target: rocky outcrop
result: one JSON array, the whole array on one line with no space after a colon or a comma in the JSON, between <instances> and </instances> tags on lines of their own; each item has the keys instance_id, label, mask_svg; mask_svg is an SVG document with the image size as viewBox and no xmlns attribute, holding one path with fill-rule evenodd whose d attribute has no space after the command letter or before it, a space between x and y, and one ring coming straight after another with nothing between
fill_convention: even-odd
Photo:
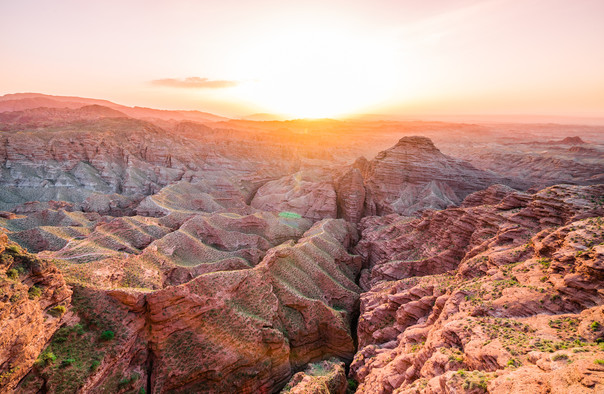
<instances>
[{"instance_id":1,"label":"rocky outcrop","mask_svg":"<svg viewBox=\"0 0 604 394\"><path fill-rule=\"evenodd\" d=\"M209 214L190 214L174 213L161 218L139 216L115 218L107 222L103 221L89 222L93 229L80 226L54 227L48 226L11 233L11 238L30 246L39 248L41 256L57 260L63 272L68 278L106 288L118 287L139 287L155 289L185 283L199 275L211 272L245 269L255 266L262 260L268 250L286 241L299 239L313 225L309 219L280 216L266 212L243 215L229 212ZM19 220L5 221L9 228L15 229Z\"/></svg>"},{"instance_id":2,"label":"rocky outcrop","mask_svg":"<svg viewBox=\"0 0 604 394\"><path fill-rule=\"evenodd\" d=\"M120 290L101 291L83 288L74 302L79 317L87 329L79 335L70 327L68 337L79 341L91 337L102 352L78 361L82 363L79 387L91 392L122 392L143 387L149 393L172 392L220 392L226 390L247 393L272 392L286 384L294 371L309 363L333 357L350 361L356 351L350 328L358 303L359 290L354 281L360 268L360 258L349 254L346 249L355 242L356 232L344 220L325 220L315 224L297 243L290 241L270 250L261 263L252 269L215 272L199 276L189 282L150 293ZM64 384L64 369L45 368L32 372L29 380L34 389L42 384L51 391ZM54 338L51 346L60 364L72 355ZM102 340L104 330L115 332L115 338ZM121 366L111 369L111 364Z\"/></svg>"},{"instance_id":3,"label":"rocky outcrop","mask_svg":"<svg viewBox=\"0 0 604 394\"><path fill-rule=\"evenodd\" d=\"M71 292L67 287L61 274L56 267L49 262L22 251L20 247L8 241L6 234L0 232L0 392L10 392L26 374L36 361L44 363L44 358L38 358L47 342L62 322L64 314L70 304Z\"/></svg>"},{"instance_id":4,"label":"rocky outcrop","mask_svg":"<svg viewBox=\"0 0 604 394\"><path fill-rule=\"evenodd\" d=\"M315 393L336 394L343 394L347 393L348 383L346 377L344 363L336 359L327 360L317 363L310 364L304 371L296 373L282 391L282 393L301 394Z\"/></svg>"},{"instance_id":5,"label":"rocky outcrop","mask_svg":"<svg viewBox=\"0 0 604 394\"><path fill-rule=\"evenodd\" d=\"M497 177L477 169L467 162L444 155L434 145L431 140L425 137L402 137L395 146L377 155L367 166L364 176L367 193L365 215L383 215L394 213L409 215L428 208L440 209L459 204L468 194L483 189L496 182Z\"/></svg>"},{"instance_id":6,"label":"rocky outcrop","mask_svg":"<svg viewBox=\"0 0 604 394\"><path fill-rule=\"evenodd\" d=\"M285 177L278 180L269 182L258 189L250 204L254 208L271 212L292 212L315 221L327 218L337 218L336 194L332 184L329 180L320 181L316 181L308 174L300 172L289 176Z\"/></svg>"},{"instance_id":7,"label":"rocky outcrop","mask_svg":"<svg viewBox=\"0 0 604 394\"><path fill-rule=\"evenodd\" d=\"M572 220L604 214L599 198L604 192L604 186L577 187L560 185L545 189L533 195L517 192L503 193L493 199L493 193L498 187L468 197L467 208L452 208L440 211L425 212L421 218L412 218L395 215L364 218L360 225L363 237L354 250L364 258L364 264L368 269L362 275L361 284L366 288L380 281L447 272L457 268L464 258L474 257L486 250L495 241L513 248L525 244L531 235L547 227L564 225ZM487 263L473 267L475 275L486 272L490 267ZM474 205L481 201L497 202L500 196L505 196L495 205ZM525 252L519 249L517 257L522 257Z\"/></svg>"},{"instance_id":8,"label":"rocky outcrop","mask_svg":"<svg viewBox=\"0 0 604 394\"><path fill-rule=\"evenodd\" d=\"M399 267L390 271L389 281L384 281L384 271L379 275L371 274L374 286L361 296L361 314L358 327L359 350L351 367L351 376L359 381L359 392L416 392L437 393L451 391L507 393L531 389L560 393L569 392L596 392L604 388L603 350L598 344L604 337L604 294L601 290L604 278L603 262L603 208L598 198L604 191L603 186L585 187L560 186L546 189L534 195L510 193L496 205L449 209L435 213L405 223L389 217L390 225L380 229L383 239L377 239L364 250L389 250L395 259L409 253L409 247L420 233L426 233L422 240L447 238L445 243L452 246L445 259L437 244L419 248L416 253L422 264L407 259L391 263ZM373 266L373 271L389 264L386 260ZM447 225L436 224L445 217L450 220ZM449 238L459 233L474 235Z\"/></svg>"},{"instance_id":9,"label":"rocky outcrop","mask_svg":"<svg viewBox=\"0 0 604 394\"><path fill-rule=\"evenodd\" d=\"M336 182L335 187L337 196L338 216L353 223L358 223L363 216L365 209L365 204L366 192L364 184L363 172L366 167L368 161L364 158L358 158L355 162L352 167L345 172Z\"/></svg>"},{"instance_id":10,"label":"rocky outcrop","mask_svg":"<svg viewBox=\"0 0 604 394\"><path fill-rule=\"evenodd\" d=\"M191 183L186 181L181 181L164 188L156 194L146 197L139 205L136 209L136 213L143 216L152 216L157 217L166 215L172 212L208 212L210 213L220 211L240 212L245 210L246 206L242 196L236 190L232 185L224 186L229 191L221 191L205 182L201 181L195 183Z\"/></svg>"},{"instance_id":11,"label":"rocky outcrop","mask_svg":"<svg viewBox=\"0 0 604 394\"><path fill-rule=\"evenodd\" d=\"M378 154L374 159L368 162L363 158L356 161L336 182L336 191L338 198L339 217L357 223L364 216L393 214L414 215L427 209L440 209L459 204L470 193L487 188L491 184L499 182L503 179L475 168L467 162L444 155L437 149L428 137L402 137L395 146Z\"/></svg>"},{"instance_id":12,"label":"rocky outcrop","mask_svg":"<svg viewBox=\"0 0 604 394\"><path fill-rule=\"evenodd\" d=\"M181 181L192 183L205 182L206 192L217 197L240 198L247 202L253 192L262 184L290 173L299 159L289 148L265 140L240 144L240 135L220 134L215 131L196 133L177 127L172 132L149 122L130 118L102 117L68 122L59 126L48 125L39 129L7 131L0 138L0 209L10 210L25 202L58 200L74 203L78 209L107 213L130 214L135 203L171 184Z\"/></svg>"}]
</instances>

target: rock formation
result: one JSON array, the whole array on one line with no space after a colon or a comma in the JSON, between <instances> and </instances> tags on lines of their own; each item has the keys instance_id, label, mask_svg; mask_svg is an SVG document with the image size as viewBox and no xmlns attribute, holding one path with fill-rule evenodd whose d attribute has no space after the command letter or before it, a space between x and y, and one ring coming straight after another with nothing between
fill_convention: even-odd
<instances>
[{"instance_id":1,"label":"rock formation","mask_svg":"<svg viewBox=\"0 0 604 394\"><path fill-rule=\"evenodd\" d=\"M337 191L341 217L358 222L362 216L396 214L412 215L427 209L440 209L459 204L468 194L485 188L501 179L494 175L478 170L468 163L442 154L434 145L431 140L425 137L402 137L395 146L380 153L372 161L358 160L337 182Z\"/></svg>"},{"instance_id":2,"label":"rock formation","mask_svg":"<svg viewBox=\"0 0 604 394\"><path fill-rule=\"evenodd\" d=\"M600 200L604 192L604 186L584 187L560 186L546 189L534 195L511 192L498 202L491 191L470 197L472 207L450 209L426 214L420 220L390 217L364 219L363 239L357 248L372 269L366 284L372 288L361 296L361 314L358 328L359 350L351 367L351 375L360 382L359 392L416 392L436 393L457 390L501 393L522 391L529 388L561 393L597 391L604 389L603 349L596 343L604 338L604 320L602 278L604 209ZM493 205L476 206L480 195Z\"/></svg>"},{"instance_id":3,"label":"rock formation","mask_svg":"<svg viewBox=\"0 0 604 394\"><path fill-rule=\"evenodd\" d=\"M351 361L355 349L350 327L358 303L359 289L354 282L360 268L360 257L348 254L347 249L355 240L354 230L344 220L325 220L317 223L296 244L290 241L270 250L261 263L252 269L226 272L222 271L199 276L184 284L149 293L119 290L100 292L91 288L79 288L74 299L74 309L85 329L80 334L73 325L60 334L79 342L98 343L99 350L93 355L82 356L81 365L55 369L48 365L33 372L27 383L28 391L44 385L51 391L75 382L65 382L65 369L77 369L80 388L89 391L117 391L142 387L150 393L203 391L210 392L224 390L225 386L242 393L269 392L286 384L293 372L308 363L334 357ZM73 355L55 335L50 346L60 364Z\"/></svg>"},{"instance_id":4,"label":"rock formation","mask_svg":"<svg viewBox=\"0 0 604 394\"><path fill-rule=\"evenodd\" d=\"M46 344L62 323L64 313L70 302L71 292L67 287L61 273L49 262L22 251L18 245L9 242L6 235L0 231L0 391L5 392L12 390L28 372L35 363L46 363L45 355L41 354Z\"/></svg>"},{"instance_id":5,"label":"rock formation","mask_svg":"<svg viewBox=\"0 0 604 394\"><path fill-rule=\"evenodd\" d=\"M337 218L336 194L330 181L314 181L306 174L300 172L295 174L273 181L267 183L260 187L251 201L250 205L257 209L272 212L292 212L313 220L320 220L326 218Z\"/></svg>"},{"instance_id":6,"label":"rock formation","mask_svg":"<svg viewBox=\"0 0 604 394\"><path fill-rule=\"evenodd\" d=\"M310 364L304 371L296 373L284 388L283 392L294 394L316 393L345 394L348 388L348 383L346 377L344 363L336 359L327 360L317 363Z\"/></svg>"},{"instance_id":7,"label":"rock formation","mask_svg":"<svg viewBox=\"0 0 604 394\"><path fill-rule=\"evenodd\" d=\"M598 392L604 390L604 270L604 173L602 128L595 126L475 124L412 121L330 120L255 121L225 118L195 111L165 111L121 106L108 101L32 94L0 96L0 392L37 393L187 393L191 392L290 393L363 393Z\"/></svg>"}]
</instances>

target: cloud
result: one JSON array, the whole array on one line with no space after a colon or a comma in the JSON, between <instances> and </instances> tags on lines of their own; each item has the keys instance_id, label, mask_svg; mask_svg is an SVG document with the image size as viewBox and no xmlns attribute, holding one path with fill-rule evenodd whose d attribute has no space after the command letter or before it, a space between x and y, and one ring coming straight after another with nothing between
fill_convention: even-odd
<instances>
[{"instance_id":1,"label":"cloud","mask_svg":"<svg viewBox=\"0 0 604 394\"><path fill-rule=\"evenodd\" d=\"M182 79L168 78L155 80L151 81L152 84L160 86L172 87L181 88L208 88L212 89L221 88L226 88L236 86L240 83L236 81L222 80L211 80L207 78L193 77L189 77Z\"/></svg>"}]
</instances>

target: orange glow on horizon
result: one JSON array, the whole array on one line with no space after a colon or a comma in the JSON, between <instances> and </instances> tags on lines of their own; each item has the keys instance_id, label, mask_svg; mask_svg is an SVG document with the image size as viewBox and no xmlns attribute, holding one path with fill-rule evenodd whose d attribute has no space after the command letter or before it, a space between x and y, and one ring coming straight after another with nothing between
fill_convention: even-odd
<instances>
[{"instance_id":1,"label":"orange glow on horizon","mask_svg":"<svg viewBox=\"0 0 604 394\"><path fill-rule=\"evenodd\" d=\"M244 117L258 112L294 118L339 117L367 113L403 115L446 114L517 114L604 117L604 22L604 2L597 0L572 1L568 0L460 0L425 2L406 0L342 0L291 2L268 0L246 0L150 2L109 0L101 3L62 0L43 2L24 0L0 5L0 34L7 39L0 41L3 60L0 65L0 93L32 92L107 99L124 105L171 109L192 109L233 117Z\"/></svg>"}]
</instances>

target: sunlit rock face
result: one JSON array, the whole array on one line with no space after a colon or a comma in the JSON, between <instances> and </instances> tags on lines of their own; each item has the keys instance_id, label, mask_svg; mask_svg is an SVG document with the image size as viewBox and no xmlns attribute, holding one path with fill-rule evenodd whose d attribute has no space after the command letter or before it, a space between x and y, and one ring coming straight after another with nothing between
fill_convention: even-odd
<instances>
[{"instance_id":1,"label":"sunlit rock face","mask_svg":"<svg viewBox=\"0 0 604 394\"><path fill-rule=\"evenodd\" d=\"M603 351L597 342L604 339L602 252L603 185L575 186L602 183L601 129L585 127L581 138L561 139L569 134L564 125L513 125L524 132L509 133L509 125L321 120L255 122L217 117L193 111L166 111L63 101L27 95L10 103L0 101L0 138L0 232L0 276L0 391L114 393L217 392L266 393L279 391L344 393L358 384L358 393L514 392L602 392ZM30 252L16 249L11 240Z\"/></svg>"},{"instance_id":2,"label":"sunlit rock face","mask_svg":"<svg viewBox=\"0 0 604 394\"><path fill-rule=\"evenodd\" d=\"M65 321L64 314L70 303L72 293L60 272L52 263L25 252L16 244L9 241L5 233L0 231L0 392L11 392L32 367L54 333Z\"/></svg>"},{"instance_id":3,"label":"sunlit rock face","mask_svg":"<svg viewBox=\"0 0 604 394\"><path fill-rule=\"evenodd\" d=\"M297 242L289 241L271 249L255 268L206 273L182 284L151 292L132 289L102 289L90 283L78 287L72 308L86 328L82 334L68 334L104 352L103 363L91 369L94 359L86 359L80 382L84 390L97 391L144 387L151 392L226 392L225 385L234 391L245 393L272 392L284 386L295 371L310 363L334 357L349 362L354 357L355 345L351 328L357 310L360 288L354 283L361 267L361 257L347 253L349 249L357 240L357 234L352 225L343 220L328 219L315 223ZM48 365L32 371L28 386L56 390L66 387L62 369ZM61 342L53 343L59 362L70 356ZM109 327L116 334L115 338L103 342L98 336ZM118 377L136 376L135 380L120 384ZM341 379L341 370L333 379Z\"/></svg>"},{"instance_id":4,"label":"sunlit rock face","mask_svg":"<svg viewBox=\"0 0 604 394\"><path fill-rule=\"evenodd\" d=\"M382 152L367 164L363 174L366 188L365 215L384 215L392 213L411 215L425 209L440 209L459 204L468 194L483 189L496 182L497 178L491 174L478 170L467 162L444 155L435 147L431 140L425 137L403 137L394 147Z\"/></svg>"},{"instance_id":5,"label":"sunlit rock face","mask_svg":"<svg viewBox=\"0 0 604 394\"><path fill-rule=\"evenodd\" d=\"M312 174L307 174L301 172L273 181L267 183L258 189L250 205L254 208L267 211L280 212L293 212L310 219L315 220L320 220L326 218L336 218L337 214L336 193L331 180L313 179Z\"/></svg>"},{"instance_id":6,"label":"sunlit rock face","mask_svg":"<svg viewBox=\"0 0 604 394\"><path fill-rule=\"evenodd\" d=\"M496 187L469 196L461 207L428 213L417 219L394 215L362 219L362 241L355 247L370 268L361 278L361 283L368 291L362 294L358 329L359 349L351 366L351 374L359 383L359 392L416 392L439 393L444 391L469 390L503 393L533 389L554 392L596 392L604 388L603 349L597 342L604 339L604 295L601 290L604 283L604 209L602 203L603 185L583 187L565 185L548 188L533 194L515 192Z\"/></svg>"}]
</instances>

